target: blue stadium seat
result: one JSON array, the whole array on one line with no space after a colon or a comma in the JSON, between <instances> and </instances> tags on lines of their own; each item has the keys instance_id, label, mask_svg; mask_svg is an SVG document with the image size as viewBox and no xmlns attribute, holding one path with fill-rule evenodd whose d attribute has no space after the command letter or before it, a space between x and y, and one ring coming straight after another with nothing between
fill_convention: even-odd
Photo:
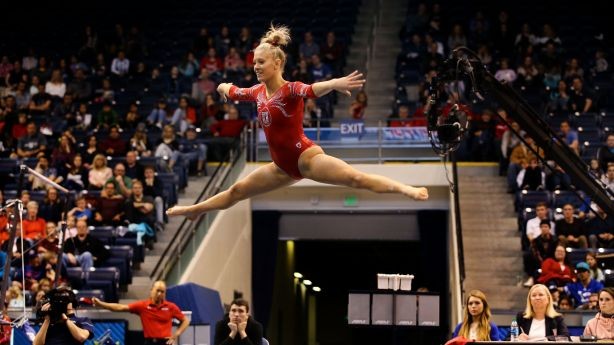
<instances>
[{"instance_id":1,"label":"blue stadium seat","mask_svg":"<svg viewBox=\"0 0 614 345\"><path fill-rule=\"evenodd\" d=\"M81 288L83 285L85 277L84 273L81 267L66 267L66 276L72 288L77 289Z\"/></svg>"},{"instance_id":2,"label":"blue stadium seat","mask_svg":"<svg viewBox=\"0 0 614 345\"><path fill-rule=\"evenodd\" d=\"M85 272L86 277L85 279L86 283L83 289L99 289L103 290L108 300L117 301L119 292L119 270L115 267L99 267L97 268L91 268L89 272Z\"/></svg>"},{"instance_id":3,"label":"blue stadium seat","mask_svg":"<svg viewBox=\"0 0 614 345\"><path fill-rule=\"evenodd\" d=\"M521 210L528 208L534 209L538 203L543 202L550 206L551 202L551 197L549 191L534 191L522 190L519 194L519 205Z\"/></svg>"}]
</instances>

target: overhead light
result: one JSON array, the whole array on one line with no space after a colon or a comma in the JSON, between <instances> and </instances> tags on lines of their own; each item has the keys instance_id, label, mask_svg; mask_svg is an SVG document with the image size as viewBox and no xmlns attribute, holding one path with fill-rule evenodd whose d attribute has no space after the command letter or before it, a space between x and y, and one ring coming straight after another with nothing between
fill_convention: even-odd
<instances>
[{"instance_id":1,"label":"overhead light","mask_svg":"<svg viewBox=\"0 0 614 345\"><path fill-rule=\"evenodd\" d=\"M299 279L303 278L303 275L302 274L298 272L294 272L294 277Z\"/></svg>"},{"instance_id":2,"label":"overhead light","mask_svg":"<svg viewBox=\"0 0 614 345\"><path fill-rule=\"evenodd\" d=\"M321 292L321 288L317 286L315 286L311 289L316 292Z\"/></svg>"},{"instance_id":3,"label":"overhead light","mask_svg":"<svg viewBox=\"0 0 614 345\"><path fill-rule=\"evenodd\" d=\"M303 283L304 285L308 286L312 285L312 281L308 280L304 280Z\"/></svg>"}]
</instances>

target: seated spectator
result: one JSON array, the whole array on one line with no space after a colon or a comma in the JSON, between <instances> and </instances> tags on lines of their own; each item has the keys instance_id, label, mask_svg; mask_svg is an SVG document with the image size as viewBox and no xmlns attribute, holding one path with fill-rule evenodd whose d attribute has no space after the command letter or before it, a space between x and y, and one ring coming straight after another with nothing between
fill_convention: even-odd
<instances>
[{"instance_id":1,"label":"seated spectator","mask_svg":"<svg viewBox=\"0 0 614 345\"><path fill-rule=\"evenodd\" d=\"M349 114L353 119L357 120L364 119L366 109L368 105L367 93L363 91L359 91L356 95L355 99L352 103L349 108Z\"/></svg>"},{"instance_id":2,"label":"seated spectator","mask_svg":"<svg viewBox=\"0 0 614 345\"><path fill-rule=\"evenodd\" d=\"M606 186L609 189L614 192L614 164L610 164L607 166L606 173L602 176L601 180Z\"/></svg>"},{"instance_id":3,"label":"seated spectator","mask_svg":"<svg viewBox=\"0 0 614 345\"><path fill-rule=\"evenodd\" d=\"M129 151L126 153L125 164L125 176L133 179L137 179L142 180L143 176L143 168L141 164L137 160L138 154L137 156L137 151Z\"/></svg>"},{"instance_id":4,"label":"seated spectator","mask_svg":"<svg viewBox=\"0 0 614 345\"><path fill-rule=\"evenodd\" d=\"M70 190L80 191L88 188L89 184L88 175L87 169L83 166L83 162L82 158L80 154L74 154L73 158L66 176L64 183L64 187Z\"/></svg>"},{"instance_id":5,"label":"seated spectator","mask_svg":"<svg viewBox=\"0 0 614 345\"><path fill-rule=\"evenodd\" d=\"M41 156L38 158L38 162L34 170L40 174L46 177L52 181L60 184L63 179L60 175L59 177L55 168L49 166L49 162L46 156ZM32 186L32 190L44 190L47 186L45 182L34 175L31 174L27 177Z\"/></svg>"},{"instance_id":6,"label":"seated spectator","mask_svg":"<svg viewBox=\"0 0 614 345\"><path fill-rule=\"evenodd\" d=\"M296 81L300 81L304 83L309 84L313 83L313 76L311 73L307 60L302 58L298 62L295 67L292 71L292 79Z\"/></svg>"},{"instance_id":7,"label":"seated spectator","mask_svg":"<svg viewBox=\"0 0 614 345\"><path fill-rule=\"evenodd\" d=\"M578 78L583 79L584 77L584 71L580 64L578 59L574 57L570 58L565 67L562 78L568 81L572 81L574 78Z\"/></svg>"},{"instance_id":8,"label":"seated spectator","mask_svg":"<svg viewBox=\"0 0 614 345\"><path fill-rule=\"evenodd\" d=\"M118 162L115 166L113 170L113 176L106 181L106 183L113 183L116 191L124 197L126 198L131 195L132 183L132 179L126 175L126 169L124 163Z\"/></svg>"},{"instance_id":9,"label":"seated spectator","mask_svg":"<svg viewBox=\"0 0 614 345\"><path fill-rule=\"evenodd\" d=\"M518 313L516 317L521 333L519 336L519 341L543 341L555 336L564 336L569 337L569 332L562 316L555 311L551 294L546 286L539 284L535 284L529 291L527 298L527 304L524 312Z\"/></svg>"},{"instance_id":10,"label":"seated spectator","mask_svg":"<svg viewBox=\"0 0 614 345\"><path fill-rule=\"evenodd\" d=\"M550 221L550 230L552 235L555 235L555 223L549 220L549 215L550 211L546 203L540 201L535 207L536 217L531 219L527 221L526 228L526 235L529 241L533 241L536 237L540 236L541 232L540 226L542 220L546 220Z\"/></svg>"},{"instance_id":11,"label":"seated spectator","mask_svg":"<svg viewBox=\"0 0 614 345\"><path fill-rule=\"evenodd\" d=\"M40 207L39 215L47 221L58 223L62 220L62 214L64 210L64 206L63 203L59 197L58 192L54 187L47 187L45 197Z\"/></svg>"},{"instance_id":12,"label":"seated spectator","mask_svg":"<svg viewBox=\"0 0 614 345\"><path fill-rule=\"evenodd\" d=\"M494 112L489 109L483 111L479 120L474 120L470 122L470 148L472 159L475 161L494 161L495 153L495 145L496 123L493 118Z\"/></svg>"},{"instance_id":13,"label":"seated spectator","mask_svg":"<svg viewBox=\"0 0 614 345\"><path fill-rule=\"evenodd\" d=\"M522 65L517 68L518 82L521 86L530 87L535 87L539 85L541 81L540 73L533 61L532 57L528 56L525 56Z\"/></svg>"},{"instance_id":14,"label":"seated spectator","mask_svg":"<svg viewBox=\"0 0 614 345\"><path fill-rule=\"evenodd\" d=\"M304 105L303 127L314 127L318 125L317 122L321 117L321 110L313 99L306 99ZM320 123L320 126L324 126L327 124Z\"/></svg>"},{"instance_id":15,"label":"seated spectator","mask_svg":"<svg viewBox=\"0 0 614 345\"><path fill-rule=\"evenodd\" d=\"M88 205L87 201L84 195L80 194L77 198L75 202L75 207L68 211L67 217L74 217L78 220L80 219L84 219L90 223L93 219L93 212L92 208Z\"/></svg>"},{"instance_id":16,"label":"seated spectator","mask_svg":"<svg viewBox=\"0 0 614 345\"><path fill-rule=\"evenodd\" d=\"M117 126L119 122L118 121L119 117L116 111L112 107L112 103L108 100L104 100L102 108L97 115L97 124L96 128L100 130L102 129L107 130L111 127Z\"/></svg>"},{"instance_id":17,"label":"seated spectator","mask_svg":"<svg viewBox=\"0 0 614 345\"><path fill-rule=\"evenodd\" d=\"M138 106L136 102L134 102L130 104L128 112L126 114L123 119L123 129L132 131L136 129L141 121L140 120L140 116L138 112Z\"/></svg>"},{"instance_id":18,"label":"seated spectator","mask_svg":"<svg viewBox=\"0 0 614 345\"><path fill-rule=\"evenodd\" d=\"M109 131L109 135L105 140L101 142L100 147L101 151L105 154L111 156L122 156L126 154L127 146L126 142L120 137L119 126L112 126Z\"/></svg>"},{"instance_id":19,"label":"seated spectator","mask_svg":"<svg viewBox=\"0 0 614 345\"><path fill-rule=\"evenodd\" d=\"M614 289L610 287L606 287L599 292L597 296L597 313L594 318L591 319L587 322L583 332L583 336L592 336L596 338L597 342L614 340L614 330L612 327L612 318L606 316L614 314Z\"/></svg>"},{"instance_id":20,"label":"seated spectator","mask_svg":"<svg viewBox=\"0 0 614 345\"><path fill-rule=\"evenodd\" d=\"M26 136L22 137L18 142L17 147L17 154L18 158L29 158L36 157L39 155L44 154L47 148L47 141L44 135L38 132L38 128L34 122L30 122L27 126L27 131Z\"/></svg>"},{"instance_id":21,"label":"seated spectator","mask_svg":"<svg viewBox=\"0 0 614 345\"><path fill-rule=\"evenodd\" d=\"M190 123L188 119L188 101L187 97L180 97L178 108L174 112L170 124L174 126L175 130L183 136Z\"/></svg>"},{"instance_id":22,"label":"seated spectator","mask_svg":"<svg viewBox=\"0 0 614 345\"><path fill-rule=\"evenodd\" d=\"M18 140L27 135L27 113L23 110L18 112L18 114L17 123L13 124L12 128L11 129L11 142L18 142Z\"/></svg>"},{"instance_id":23,"label":"seated spectator","mask_svg":"<svg viewBox=\"0 0 614 345\"><path fill-rule=\"evenodd\" d=\"M529 251L524 254L523 261L525 272L529 278L525 281L524 286L529 287L534 285L535 277L539 268L541 268L545 260L549 258L554 258L555 249L558 243L556 238L551 232L550 221L546 220L542 220L540 223L541 234L531 242Z\"/></svg>"},{"instance_id":24,"label":"seated spectator","mask_svg":"<svg viewBox=\"0 0 614 345\"><path fill-rule=\"evenodd\" d=\"M585 262L580 262L576 265L577 277L576 282L570 282L565 285L564 290L565 293L572 297L575 306L578 307L589 302L589 298L592 293L598 293L603 288L603 284L595 280L590 278L590 266Z\"/></svg>"},{"instance_id":25,"label":"seated spectator","mask_svg":"<svg viewBox=\"0 0 614 345\"><path fill-rule=\"evenodd\" d=\"M137 156L146 157L151 157L152 153L148 140L146 132L142 130L137 129L130 140L130 151L136 153Z\"/></svg>"},{"instance_id":26,"label":"seated spectator","mask_svg":"<svg viewBox=\"0 0 614 345\"><path fill-rule=\"evenodd\" d=\"M563 141L577 154L579 154L579 145L578 134L576 130L572 129L568 121L567 120L563 120L560 125L560 130L562 137Z\"/></svg>"},{"instance_id":27,"label":"seated spectator","mask_svg":"<svg viewBox=\"0 0 614 345\"><path fill-rule=\"evenodd\" d=\"M126 219L129 223L134 224L146 223L148 225L153 229L155 225L156 219L154 207L154 199L151 197L143 194L143 185L141 181L135 180L132 186L131 196L126 199L125 207Z\"/></svg>"},{"instance_id":28,"label":"seated spectator","mask_svg":"<svg viewBox=\"0 0 614 345\"><path fill-rule=\"evenodd\" d=\"M405 105L401 105L398 109L396 116L394 114L388 118L389 127L412 127L412 120L408 118L410 114L409 109L409 107Z\"/></svg>"},{"instance_id":29,"label":"seated spectator","mask_svg":"<svg viewBox=\"0 0 614 345\"><path fill-rule=\"evenodd\" d=\"M559 242L566 247L581 248L586 249L588 246L587 234L582 221L575 217L575 207L571 204L565 204L563 207L563 219L556 221L556 226Z\"/></svg>"},{"instance_id":30,"label":"seated spectator","mask_svg":"<svg viewBox=\"0 0 614 345\"><path fill-rule=\"evenodd\" d=\"M541 167L538 163L537 158L532 157L530 162L523 161L521 164L522 168L518 174L516 178L518 190L528 190L532 191L541 190L545 190L546 182L546 176Z\"/></svg>"},{"instance_id":31,"label":"seated spectator","mask_svg":"<svg viewBox=\"0 0 614 345\"><path fill-rule=\"evenodd\" d=\"M244 299L237 299L231 302L229 313L225 315L223 319L218 321L215 326L215 334L214 345L249 344L259 345L262 344L263 332L261 324L255 320L249 313L249 304Z\"/></svg>"},{"instance_id":32,"label":"seated spectator","mask_svg":"<svg viewBox=\"0 0 614 345\"><path fill-rule=\"evenodd\" d=\"M178 141L176 140L174 127L171 125L166 125L163 129L162 135L157 144L154 155L155 157L162 158L162 160L159 160L161 165L160 167L165 171L171 172L176 164L180 157L179 146Z\"/></svg>"},{"instance_id":33,"label":"seated spectator","mask_svg":"<svg viewBox=\"0 0 614 345\"><path fill-rule=\"evenodd\" d=\"M73 98L72 94L68 93L63 96L62 102L56 105L52 112L51 116L49 120L50 124L55 132L60 132L64 131L68 127L73 127L76 123L76 119L77 105L73 102Z\"/></svg>"},{"instance_id":34,"label":"seated spectator","mask_svg":"<svg viewBox=\"0 0 614 345\"><path fill-rule=\"evenodd\" d=\"M554 255L554 258L548 258L543 261L541 269L542 271L537 281L541 284L562 286L573 281L572 271L567 261L565 246L557 245Z\"/></svg>"},{"instance_id":35,"label":"seated spectator","mask_svg":"<svg viewBox=\"0 0 614 345\"><path fill-rule=\"evenodd\" d=\"M111 84L111 80L105 77L102 81L101 87L95 90L95 96L94 102L99 103L103 103L103 105L106 103L112 103L115 98L115 92Z\"/></svg>"},{"instance_id":36,"label":"seated spectator","mask_svg":"<svg viewBox=\"0 0 614 345\"><path fill-rule=\"evenodd\" d=\"M61 176L66 176L66 174L70 168L72 162L75 154L74 144L76 143L76 140L68 130L60 137L59 144L53 151L51 155L52 166L56 169L59 178Z\"/></svg>"},{"instance_id":37,"label":"seated spectator","mask_svg":"<svg viewBox=\"0 0 614 345\"><path fill-rule=\"evenodd\" d=\"M200 62L200 67L205 68L209 71L209 75L213 78L220 77L224 67L223 62L217 55L215 48L211 47L207 50L207 55L202 58Z\"/></svg>"},{"instance_id":38,"label":"seated spectator","mask_svg":"<svg viewBox=\"0 0 614 345\"><path fill-rule=\"evenodd\" d=\"M334 31L329 31L326 36L326 40L324 44L320 49L320 54L322 57L322 61L333 69L335 75L339 75L341 72L341 66L343 58L343 54L344 50L342 44L337 41Z\"/></svg>"},{"instance_id":39,"label":"seated spectator","mask_svg":"<svg viewBox=\"0 0 614 345\"><path fill-rule=\"evenodd\" d=\"M54 222L47 222L46 227L46 235L45 239L38 244L37 249L37 253L43 254L49 252L57 254L59 251L59 231L61 231Z\"/></svg>"},{"instance_id":40,"label":"seated spectator","mask_svg":"<svg viewBox=\"0 0 614 345\"><path fill-rule=\"evenodd\" d=\"M236 76L244 71L244 63L239 53L235 47L229 47L229 51L224 60L224 69L227 74Z\"/></svg>"},{"instance_id":41,"label":"seated spectator","mask_svg":"<svg viewBox=\"0 0 614 345\"><path fill-rule=\"evenodd\" d=\"M584 310L598 310L599 307L598 302L598 293L591 293L588 302L578 307L577 309Z\"/></svg>"},{"instance_id":42,"label":"seated spectator","mask_svg":"<svg viewBox=\"0 0 614 345\"><path fill-rule=\"evenodd\" d=\"M569 106L570 110L574 112L585 113L589 112L592 108L593 104L592 95L588 91L583 88L583 82L581 78L577 77L573 79L572 86L572 90L569 101Z\"/></svg>"},{"instance_id":43,"label":"seated spectator","mask_svg":"<svg viewBox=\"0 0 614 345\"><path fill-rule=\"evenodd\" d=\"M213 124L219 120L224 119L224 113L221 106L214 98L213 94L206 94L204 103L203 103L201 108L202 126L205 128L209 128Z\"/></svg>"},{"instance_id":44,"label":"seated spectator","mask_svg":"<svg viewBox=\"0 0 614 345\"><path fill-rule=\"evenodd\" d=\"M511 85L512 84L514 83L517 78L517 75L515 71L509 67L509 60L506 58L502 58L500 61L499 65L499 69L497 70L495 74L495 78L500 81L504 81Z\"/></svg>"},{"instance_id":45,"label":"seated spectator","mask_svg":"<svg viewBox=\"0 0 614 345\"><path fill-rule=\"evenodd\" d=\"M330 80L333 76L331 68L327 65L321 61L319 55L312 55L311 58L311 65L309 71L311 75L311 79L315 82Z\"/></svg>"},{"instance_id":46,"label":"seated spectator","mask_svg":"<svg viewBox=\"0 0 614 345\"><path fill-rule=\"evenodd\" d=\"M182 76L191 80L196 74L200 68L199 62L197 61L193 52L188 52L181 63L179 64L178 69Z\"/></svg>"},{"instance_id":47,"label":"seated spectator","mask_svg":"<svg viewBox=\"0 0 614 345\"><path fill-rule=\"evenodd\" d=\"M604 174L603 171L600 166L599 160L595 158L594 158L590 160L588 169L591 176L596 179L601 180Z\"/></svg>"},{"instance_id":48,"label":"seated spectator","mask_svg":"<svg viewBox=\"0 0 614 345\"><path fill-rule=\"evenodd\" d=\"M597 216L595 216L587 222L586 227L588 228L589 240L592 249L603 248L614 248L614 218L605 213L598 205L594 205L597 211Z\"/></svg>"},{"instance_id":49,"label":"seated spectator","mask_svg":"<svg viewBox=\"0 0 614 345\"><path fill-rule=\"evenodd\" d=\"M124 197L116 191L114 182L108 182L104 184L104 189L101 193L101 196L97 199L96 204L95 221L102 225L111 225L116 226L121 224L125 213L123 208L124 202Z\"/></svg>"},{"instance_id":50,"label":"seated spectator","mask_svg":"<svg viewBox=\"0 0 614 345\"><path fill-rule=\"evenodd\" d=\"M308 58L320 54L320 49L319 45L315 42L312 34L309 30L304 33L304 38L303 42L299 45L299 58Z\"/></svg>"},{"instance_id":51,"label":"seated spectator","mask_svg":"<svg viewBox=\"0 0 614 345\"><path fill-rule=\"evenodd\" d=\"M105 156L101 154L97 154L94 159L89 171L88 179L89 189L94 189L101 190L108 179L112 177L113 173L111 169L107 165L107 161Z\"/></svg>"},{"instance_id":52,"label":"seated spectator","mask_svg":"<svg viewBox=\"0 0 614 345\"><path fill-rule=\"evenodd\" d=\"M193 82L192 87L191 97L196 100L199 104L204 102L206 95L216 93L216 87L215 83L209 76L209 71L205 68L201 68L200 73L196 81Z\"/></svg>"},{"instance_id":53,"label":"seated spectator","mask_svg":"<svg viewBox=\"0 0 614 345\"><path fill-rule=\"evenodd\" d=\"M151 197L154 199L155 208L156 212L156 221L159 225L164 223L164 201L162 198L163 185L159 178L155 174L155 167L151 166L147 166L144 168L143 193L145 195Z\"/></svg>"},{"instance_id":54,"label":"seated spectator","mask_svg":"<svg viewBox=\"0 0 614 345\"><path fill-rule=\"evenodd\" d=\"M170 122L169 114L167 112L167 104L165 99L162 98L158 100L156 105L152 111L149 115L146 120L147 124L157 126L161 128Z\"/></svg>"},{"instance_id":55,"label":"seated spectator","mask_svg":"<svg viewBox=\"0 0 614 345\"><path fill-rule=\"evenodd\" d=\"M572 298L566 295L562 294L562 295L560 298L558 308L560 311L564 311L573 310Z\"/></svg>"},{"instance_id":56,"label":"seated spectator","mask_svg":"<svg viewBox=\"0 0 614 345\"><path fill-rule=\"evenodd\" d=\"M66 92L66 85L63 80L60 69L54 69L51 74L51 79L46 83L45 88L45 93L49 94L50 96L59 98L63 98Z\"/></svg>"},{"instance_id":57,"label":"seated spectator","mask_svg":"<svg viewBox=\"0 0 614 345\"><path fill-rule=\"evenodd\" d=\"M106 261L110 257L110 253L101 241L94 237L89 235L89 230L87 222L83 219L81 219L76 222L77 235L65 241L63 248L64 254L62 257L62 263L68 267L80 266L86 273L93 267L98 267Z\"/></svg>"},{"instance_id":58,"label":"seated spectator","mask_svg":"<svg viewBox=\"0 0 614 345\"><path fill-rule=\"evenodd\" d=\"M543 159L544 151L539 148L535 144L533 140L528 134L524 134L524 139L528 146L522 143L513 149L510 156L508 169L507 176L508 188L508 192L516 191L518 186L517 179L518 174L522 168L522 162L528 162L535 157L533 150L537 151Z\"/></svg>"},{"instance_id":59,"label":"seated spectator","mask_svg":"<svg viewBox=\"0 0 614 345\"><path fill-rule=\"evenodd\" d=\"M547 111L552 112L567 112L569 109L569 103L570 97L567 90L567 84L563 79L557 82L557 87L553 89L550 93Z\"/></svg>"},{"instance_id":60,"label":"seated spectator","mask_svg":"<svg viewBox=\"0 0 614 345\"><path fill-rule=\"evenodd\" d=\"M85 131L89 130L92 123L93 116L89 111L86 103L80 103L77 111L75 115L75 124L74 129Z\"/></svg>"},{"instance_id":61,"label":"seated spectator","mask_svg":"<svg viewBox=\"0 0 614 345\"><path fill-rule=\"evenodd\" d=\"M470 291L465 304L463 321L457 325L453 333L453 337L461 336L467 339L482 341L496 341L501 340L499 336L499 331L496 325L490 320L491 312L484 293L478 290Z\"/></svg>"},{"instance_id":62,"label":"seated spectator","mask_svg":"<svg viewBox=\"0 0 614 345\"><path fill-rule=\"evenodd\" d=\"M591 279L595 279L595 280L603 283L605 281L605 277L603 272L600 267L599 269L597 257L595 253L596 252L589 251L586 255L586 261L590 268L590 273Z\"/></svg>"},{"instance_id":63,"label":"seated spectator","mask_svg":"<svg viewBox=\"0 0 614 345\"><path fill-rule=\"evenodd\" d=\"M188 169L191 163L196 162L198 176L206 175L206 167L205 167L207 156L207 146L203 143L198 141L198 134L194 127L190 127L186 130L185 137L179 140L179 151L181 152L181 156L188 166Z\"/></svg>"},{"instance_id":64,"label":"seated spectator","mask_svg":"<svg viewBox=\"0 0 614 345\"><path fill-rule=\"evenodd\" d=\"M88 101L92 94L92 86L90 82L86 78L85 73L82 68L77 68L73 80L69 84L67 88L68 92L74 95L76 101Z\"/></svg>"},{"instance_id":65,"label":"seated spectator","mask_svg":"<svg viewBox=\"0 0 614 345\"><path fill-rule=\"evenodd\" d=\"M51 111L52 101L52 96L45 92L45 87L42 83L37 86L37 91L31 98L28 108L30 115L37 116L42 116L49 115Z\"/></svg>"},{"instance_id":66,"label":"seated spectator","mask_svg":"<svg viewBox=\"0 0 614 345\"><path fill-rule=\"evenodd\" d=\"M96 156L102 153L98 147L98 142L96 136L92 135L87 138L85 146L80 153L82 157L83 165L86 169L90 169Z\"/></svg>"},{"instance_id":67,"label":"seated spectator","mask_svg":"<svg viewBox=\"0 0 614 345\"><path fill-rule=\"evenodd\" d=\"M227 118L219 121L215 123L210 127L210 131L213 136L218 137L230 137L234 138L239 137L243 129L246 124L246 120L239 119L239 115L238 111L234 105L230 105L228 109Z\"/></svg>"},{"instance_id":68,"label":"seated spectator","mask_svg":"<svg viewBox=\"0 0 614 345\"><path fill-rule=\"evenodd\" d=\"M111 69L111 73L118 78L123 78L127 76L129 72L130 68L130 60L126 56L124 51L119 51L116 58L112 59Z\"/></svg>"},{"instance_id":69,"label":"seated spectator","mask_svg":"<svg viewBox=\"0 0 614 345\"><path fill-rule=\"evenodd\" d=\"M24 239L37 241L45 237L46 233L46 220L38 216L39 206L36 201L29 201L26 206L27 213L22 222L23 226Z\"/></svg>"}]
</instances>

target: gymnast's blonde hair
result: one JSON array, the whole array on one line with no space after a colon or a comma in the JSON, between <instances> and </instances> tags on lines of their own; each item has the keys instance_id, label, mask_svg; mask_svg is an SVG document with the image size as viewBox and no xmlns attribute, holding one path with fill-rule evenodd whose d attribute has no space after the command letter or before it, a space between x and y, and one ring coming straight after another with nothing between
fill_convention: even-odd
<instances>
[{"instance_id":1,"label":"gymnast's blonde hair","mask_svg":"<svg viewBox=\"0 0 614 345\"><path fill-rule=\"evenodd\" d=\"M256 49L265 49L272 54L274 59L280 59L282 68L285 64L286 60L286 56L282 48L287 46L291 40L290 33L290 29L287 27L282 25L276 26L272 24L269 29L260 39L260 43Z\"/></svg>"}]
</instances>

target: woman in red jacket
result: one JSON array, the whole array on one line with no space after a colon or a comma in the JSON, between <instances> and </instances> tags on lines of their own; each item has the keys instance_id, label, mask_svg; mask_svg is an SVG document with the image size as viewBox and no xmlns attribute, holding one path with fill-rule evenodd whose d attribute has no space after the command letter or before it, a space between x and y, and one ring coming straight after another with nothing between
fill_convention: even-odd
<instances>
[{"instance_id":1,"label":"woman in red jacket","mask_svg":"<svg viewBox=\"0 0 614 345\"><path fill-rule=\"evenodd\" d=\"M573 277L571 269L566 259L566 250L564 246L558 245L555 250L554 258L549 258L543 261L541 268L542 271L540 277L538 278L538 282L546 285L552 285L563 286L573 280Z\"/></svg>"},{"instance_id":2,"label":"woman in red jacket","mask_svg":"<svg viewBox=\"0 0 614 345\"><path fill-rule=\"evenodd\" d=\"M365 81L362 75L356 71L344 77L315 83L311 85L283 80L282 74L286 60L286 56L282 49L290 42L290 31L285 27L272 27L262 39L254 54L254 70L260 83L250 88L240 88L228 83L223 83L218 86L218 91L224 98L228 97L233 100L257 102L258 119L265 133L273 162L260 167L245 178L237 182L227 190L220 193L207 200L193 206L176 206L166 211L169 216L184 215L192 219L202 213L217 209L225 209L244 199L289 185L303 178L308 178L318 182L370 190L379 193L399 193L416 200L428 200L428 192L426 188L418 188L406 185L383 176L362 173L343 161L327 154L304 135L302 124L304 103L302 99L320 97L335 90L349 96L352 90L361 89Z\"/></svg>"}]
</instances>

